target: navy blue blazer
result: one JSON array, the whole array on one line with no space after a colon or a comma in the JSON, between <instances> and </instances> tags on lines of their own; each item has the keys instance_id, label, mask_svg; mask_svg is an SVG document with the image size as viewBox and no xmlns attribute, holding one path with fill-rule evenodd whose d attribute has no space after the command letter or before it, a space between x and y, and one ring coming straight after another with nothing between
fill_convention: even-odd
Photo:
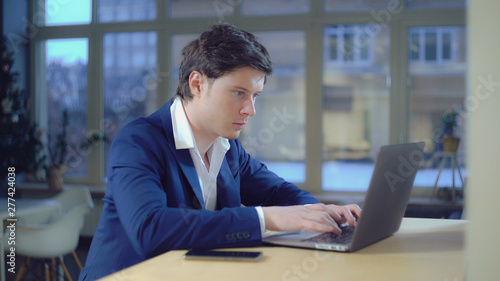
<instances>
[{"instance_id":1,"label":"navy blue blazer","mask_svg":"<svg viewBox=\"0 0 500 281\"><path fill-rule=\"evenodd\" d=\"M112 273L173 249L241 247L260 245L262 240L259 219L255 209L241 206L250 206L294 205L320 202L309 193L286 181L267 169L265 165L251 157L242 147L239 140L230 140L230 148L226 154L217 179L218 189L217 211L205 210L197 174L188 149L176 150L174 141L170 109L173 99L164 106L147 118L141 118L130 123L119 132L112 143L109 159L107 187L105 191L103 212L99 225L94 236L85 266L80 275L79 280L93 280Z\"/></svg>"}]
</instances>

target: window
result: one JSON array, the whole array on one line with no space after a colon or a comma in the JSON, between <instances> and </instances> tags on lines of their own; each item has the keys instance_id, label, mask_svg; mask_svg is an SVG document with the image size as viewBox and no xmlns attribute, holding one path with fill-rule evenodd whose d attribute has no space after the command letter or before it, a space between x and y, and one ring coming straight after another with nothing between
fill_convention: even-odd
<instances>
[{"instance_id":1,"label":"window","mask_svg":"<svg viewBox=\"0 0 500 281\"><path fill-rule=\"evenodd\" d=\"M98 18L99 22L107 23L108 22L123 22L138 21L153 20L156 16L156 6L154 0L143 0L139 1L129 0L121 0L118 4L116 0L98 0Z\"/></svg>"},{"instance_id":2,"label":"window","mask_svg":"<svg viewBox=\"0 0 500 281\"><path fill-rule=\"evenodd\" d=\"M158 108L157 97L157 87L156 83L158 76L156 67L157 63L156 49L157 43L157 39L156 32L147 32L113 33L104 33L103 44L104 119L102 123L103 128L108 138L113 139L121 128L128 123L140 117L148 116ZM110 144L106 144L105 158L106 164L108 159Z\"/></svg>"},{"instance_id":3,"label":"window","mask_svg":"<svg viewBox=\"0 0 500 281\"><path fill-rule=\"evenodd\" d=\"M374 41L371 37L369 31L368 26L360 25L353 25L349 26L341 25L325 28L324 43L325 59L325 63L335 65L341 65L364 66L372 64L373 62Z\"/></svg>"},{"instance_id":4,"label":"window","mask_svg":"<svg viewBox=\"0 0 500 281\"><path fill-rule=\"evenodd\" d=\"M86 135L87 116L86 112L87 102L87 77L88 55L88 40L84 38L73 38L71 39L55 39L47 40L44 45L46 62L45 73L46 103L48 107L44 109L48 116L48 133L50 146L54 148L56 145L58 135L62 133L63 125L62 111L67 111L68 115L67 139L68 145L67 170L67 176L82 177L86 176L86 151L79 150L79 144L85 139ZM53 149L53 158L60 158Z\"/></svg>"},{"instance_id":5,"label":"window","mask_svg":"<svg viewBox=\"0 0 500 281\"><path fill-rule=\"evenodd\" d=\"M288 14L296 14L305 13L309 12L310 4L310 0L277 0L273 1L261 0L254 0L252 1L240 1L242 6L241 11L243 15L265 15Z\"/></svg>"},{"instance_id":6,"label":"window","mask_svg":"<svg viewBox=\"0 0 500 281\"><path fill-rule=\"evenodd\" d=\"M381 145L389 143L389 88L387 83L389 58L390 54L389 29L387 25L380 26L379 32L373 34L367 33L368 25L343 25L324 28L324 34L323 101L323 178L322 182L324 190L335 190L364 191L368 186L377 152Z\"/></svg>"},{"instance_id":7,"label":"window","mask_svg":"<svg viewBox=\"0 0 500 281\"><path fill-rule=\"evenodd\" d=\"M331 12L335 12L358 11L372 11L386 9L394 5L398 7L399 3L398 0L359 0L355 1L335 0L324 0L324 7L326 11Z\"/></svg>"},{"instance_id":8,"label":"window","mask_svg":"<svg viewBox=\"0 0 500 281\"><path fill-rule=\"evenodd\" d=\"M168 2L168 9L167 14L172 18L200 18L217 17L222 19L223 17L232 15L239 1L229 1L217 0L213 1L199 0L173 0Z\"/></svg>"},{"instance_id":9,"label":"window","mask_svg":"<svg viewBox=\"0 0 500 281\"><path fill-rule=\"evenodd\" d=\"M352 1L338 0L273 0L243 1L221 0L84 0L80 1L38 0L32 2L31 17L37 32L30 32L30 54L34 54L32 69L38 122L51 136L57 133L62 108L69 109L71 144L76 145L88 132L104 132L112 140L120 128L132 120L149 115L168 101L177 89L181 49L213 23L227 22L254 33L268 49L274 63L274 70L257 101L257 115L252 118L239 138L247 150L279 175L314 193L329 191L365 192L379 147L387 144L426 140L427 165L417 176L416 187L431 188L437 171L432 156L439 157L439 142L432 140L440 125L440 116L449 109L461 109L465 93L466 49L465 0L369 0ZM106 169L109 145L100 145L89 150L72 152L72 170L66 174L67 182L102 184L106 182ZM467 162L463 152L467 144L462 138L458 158L464 172ZM439 186L445 186L449 177L445 173Z\"/></svg>"},{"instance_id":10,"label":"window","mask_svg":"<svg viewBox=\"0 0 500 281\"><path fill-rule=\"evenodd\" d=\"M433 188L439 170L440 158L443 153L441 135L441 121L444 115L453 111L458 112L459 116L463 116L463 106L466 95L466 87L465 83L466 75L466 37L466 28L457 26L436 26L434 27L413 27L409 29L409 54L408 58L409 62L408 70L409 84L408 90L410 99L409 103L410 117L408 130L409 140L421 140L426 142L426 150L427 158L424 165L417 175L415 185ZM466 122L460 117L458 135L460 139L459 150L457 154L458 163L461 167L462 174L466 174L464 159L466 146L465 138ZM450 187L452 183L452 170L450 164L446 163L438 182L439 187ZM455 172L455 182L460 184L459 174Z\"/></svg>"},{"instance_id":11,"label":"window","mask_svg":"<svg viewBox=\"0 0 500 281\"><path fill-rule=\"evenodd\" d=\"M172 50L170 58L171 60L170 68L171 78L172 84L171 82L170 92L172 95L175 93L178 86L179 78L179 69L181 62L182 58L181 56L183 48L198 37L198 34L181 34L172 36L172 41L171 45Z\"/></svg>"},{"instance_id":12,"label":"window","mask_svg":"<svg viewBox=\"0 0 500 281\"><path fill-rule=\"evenodd\" d=\"M254 157L266 164L269 168L287 180L299 183L305 182L305 95L305 34L301 31L283 31L281 32L256 32L255 34L269 51L273 64L273 74L268 78L262 94L257 98L255 106L257 114L250 119L246 129L242 133L240 139L244 148Z\"/></svg>"},{"instance_id":13,"label":"window","mask_svg":"<svg viewBox=\"0 0 500 281\"><path fill-rule=\"evenodd\" d=\"M431 63L438 64L455 63L457 59L458 53L457 55L459 44L457 44L458 37L457 37L460 30L458 27L421 27L419 28L412 28L409 32L409 56L412 64L422 63L427 64Z\"/></svg>"},{"instance_id":14,"label":"window","mask_svg":"<svg viewBox=\"0 0 500 281\"><path fill-rule=\"evenodd\" d=\"M36 0L36 12L34 16L35 21L40 25L54 26L61 25L70 25L87 24L91 22L91 10L92 5L90 0L74 1L46 0Z\"/></svg>"},{"instance_id":15,"label":"window","mask_svg":"<svg viewBox=\"0 0 500 281\"><path fill-rule=\"evenodd\" d=\"M468 1L464 0L411 0L405 0L406 4L408 8L413 9L435 9L458 8L463 8L467 6L466 2Z\"/></svg>"}]
</instances>

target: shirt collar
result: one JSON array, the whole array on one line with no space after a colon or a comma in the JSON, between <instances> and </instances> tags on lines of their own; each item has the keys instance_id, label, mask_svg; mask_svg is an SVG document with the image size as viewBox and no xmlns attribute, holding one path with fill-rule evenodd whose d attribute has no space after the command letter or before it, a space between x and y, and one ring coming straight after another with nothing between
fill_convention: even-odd
<instances>
[{"instance_id":1,"label":"shirt collar","mask_svg":"<svg viewBox=\"0 0 500 281\"><path fill-rule=\"evenodd\" d=\"M174 137L175 145L176 149L184 149L197 148L194 136L185 112L180 97L176 97L170 109L171 113L173 133ZM214 144L218 144L222 149L223 153L230 149L230 145L228 139L219 136L215 141Z\"/></svg>"}]
</instances>

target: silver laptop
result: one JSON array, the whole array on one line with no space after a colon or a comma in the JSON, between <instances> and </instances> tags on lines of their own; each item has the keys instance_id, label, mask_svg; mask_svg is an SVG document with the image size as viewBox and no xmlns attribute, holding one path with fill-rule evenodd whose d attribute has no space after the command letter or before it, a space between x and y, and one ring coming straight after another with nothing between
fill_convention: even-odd
<instances>
[{"instance_id":1,"label":"silver laptop","mask_svg":"<svg viewBox=\"0 0 500 281\"><path fill-rule=\"evenodd\" d=\"M378 154L368 190L363 205L363 210L355 229L351 228L347 225L342 225L343 233L337 236L332 233L321 233L308 230L304 230L289 232L283 232L265 237L262 241L266 244L347 252L353 252L392 235L399 229L404 215L416 174L423 158L424 142L382 146Z\"/></svg>"}]
</instances>

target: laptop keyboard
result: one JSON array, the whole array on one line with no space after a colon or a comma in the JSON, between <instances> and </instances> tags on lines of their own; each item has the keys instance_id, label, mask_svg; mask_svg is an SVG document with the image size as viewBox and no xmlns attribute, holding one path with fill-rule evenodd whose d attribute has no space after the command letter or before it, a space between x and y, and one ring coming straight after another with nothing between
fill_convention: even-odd
<instances>
[{"instance_id":1,"label":"laptop keyboard","mask_svg":"<svg viewBox=\"0 0 500 281\"><path fill-rule=\"evenodd\" d=\"M347 225L345 226L341 226L342 233L340 236L335 234L331 232L323 233L319 235L303 240L305 242L311 242L325 244L348 244L351 242L353 234L355 229Z\"/></svg>"}]
</instances>

